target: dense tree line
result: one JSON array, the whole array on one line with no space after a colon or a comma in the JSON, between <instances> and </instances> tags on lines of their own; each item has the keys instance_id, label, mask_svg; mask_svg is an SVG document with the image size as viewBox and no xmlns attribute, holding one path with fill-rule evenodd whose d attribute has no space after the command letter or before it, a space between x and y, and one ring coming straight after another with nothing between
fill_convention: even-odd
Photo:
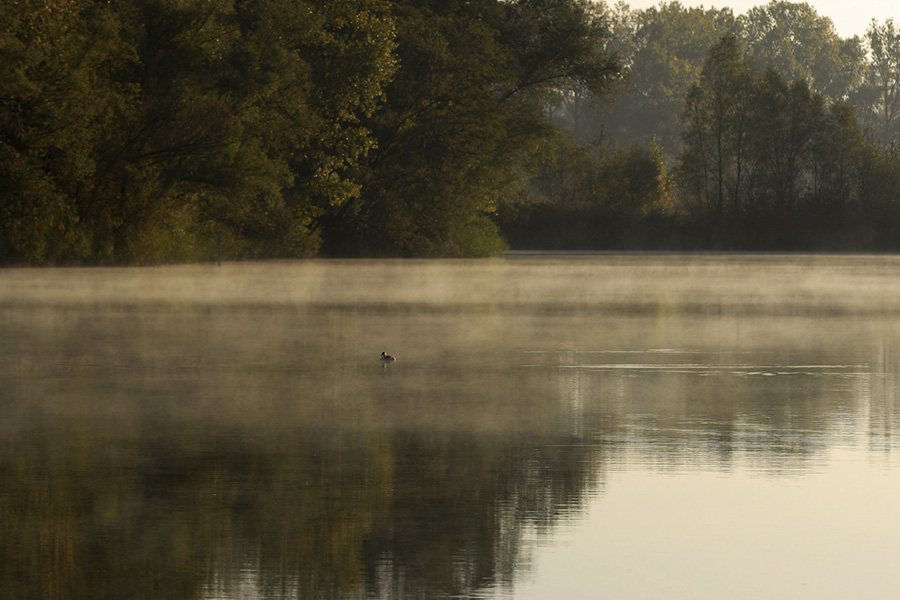
<instances>
[{"instance_id":1,"label":"dense tree line","mask_svg":"<svg viewBox=\"0 0 900 600\"><path fill-rule=\"evenodd\" d=\"M324 207L340 205L355 193L356 185L348 174L374 143L360 120L373 112L395 67L393 26L381 1L368 1L313 4L288 0L127 0L108 2L89 0L15 0L0 7L0 78L0 177L3 181L0 226L0 251L4 258L34 261L140 261L185 258L208 251L218 231L243 254L307 253L317 245L310 224Z\"/></svg>"},{"instance_id":2,"label":"dense tree line","mask_svg":"<svg viewBox=\"0 0 900 600\"><path fill-rule=\"evenodd\" d=\"M900 160L894 143L900 130L900 33L892 21L872 22L864 37L843 38L809 4L775 1L737 16L729 9L688 8L671 1L646 10L583 0L12 0L0 5L0 260L7 263L111 263L210 259L220 236L230 257L371 256L471 256L495 254L507 247L580 248L891 248L900 223L896 199Z\"/></svg>"},{"instance_id":3,"label":"dense tree line","mask_svg":"<svg viewBox=\"0 0 900 600\"><path fill-rule=\"evenodd\" d=\"M843 101L826 103L822 95L811 91L805 78L788 83L773 66L758 76L740 53L736 37L725 36L711 49L698 83L690 90L685 109L684 147L679 159L677 178L682 187L684 204L693 216L722 225L717 232L730 235L733 244L790 247L816 245L864 225L862 213L878 195L870 187L871 166L877 161L877 152L866 142L850 106ZM745 239L735 229L749 229L750 237Z\"/></svg>"},{"instance_id":4,"label":"dense tree line","mask_svg":"<svg viewBox=\"0 0 900 600\"><path fill-rule=\"evenodd\" d=\"M520 169L533 160L551 128L544 109L555 88L577 84L598 94L619 71L599 40L606 40L605 23L586 0L337 0L11 0L0 5L0 253L6 262L146 262L211 257L219 234L231 256L309 256L318 252L402 255L471 255L495 253L504 246L495 224L488 217L498 196L522 177Z\"/></svg>"},{"instance_id":5,"label":"dense tree line","mask_svg":"<svg viewBox=\"0 0 900 600\"><path fill-rule=\"evenodd\" d=\"M809 4L775 1L736 17L729 9L684 8L679 2L666 2L645 11L632 11L622 3L610 12L612 42L627 73L611 102L586 114L563 110L557 120L568 127L581 148L598 148L594 153L581 153L576 169L558 162L549 169L569 172L571 195L562 203L534 185L538 198L501 213L503 227L514 247L566 248L775 249L879 250L900 248L900 156L896 143L900 128L900 32L891 20L871 23L864 37L840 38L830 20L817 14ZM612 171L626 148L632 166L612 177L616 185L648 190L638 196L595 189L598 174ZM641 176L635 166L661 154L665 158Z\"/></svg>"}]
</instances>

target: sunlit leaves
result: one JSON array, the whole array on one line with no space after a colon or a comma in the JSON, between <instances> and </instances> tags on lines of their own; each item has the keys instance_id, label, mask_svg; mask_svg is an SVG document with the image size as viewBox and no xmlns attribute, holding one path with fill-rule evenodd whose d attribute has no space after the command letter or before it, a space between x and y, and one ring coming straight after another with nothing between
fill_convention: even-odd
<instances>
[{"instance_id":1,"label":"sunlit leaves","mask_svg":"<svg viewBox=\"0 0 900 600\"><path fill-rule=\"evenodd\" d=\"M116 77L135 58L128 45L120 41L118 20L109 7L88 1L42 2L23 0L0 6L0 96L0 170L5 184L0 187L0 210L6 218L0 220L0 254L7 260L43 261L57 259L82 248L78 209L79 202L90 193L91 180L99 170L96 149L108 133L107 124L132 97L133 89Z\"/></svg>"},{"instance_id":2,"label":"sunlit leaves","mask_svg":"<svg viewBox=\"0 0 900 600\"><path fill-rule=\"evenodd\" d=\"M280 189L255 190L246 186L229 203L219 204L216 215L234 228L246 223L242 235L253 238L262 255L270 254L281 244L286 255L304 255L317 251L318 227L312 220L360 195L360 183L355 180L359 163L374 149L374 138L361 122L381 105L384 87L396 71L393 21L387 11L387 4L378 0L320 3L285 0L249 0L241 4L237 19L242 31L242 41L229 56L230 71L225 90L235 101L244 126L244 144L259 150L254 159L266 172L281 172ZM268 199L262 204L272 223L261 228L259 218L247 219L245 208L235 211L231 207L259 207L261 196ZM291 232L283 240L271 232L284 230Z\"/></svg>"},{"instance_id":3,"label":"sunlit leaves","mask_svg":"<svg viewBox=\"0 0 900 600\"><path fill-rule=\"evenodd\" d=\"M0 6L0 75L0 171L4 179L0 209L0 251L6 260L158 261L197 258L209 253L218 226L237 253L258 247L266 255L305 255L317 250L312 220L326 206L337 206L360 194L354 171L375 145L372 136L360 122L380 107L384 88L395 72L393 21L383 0L356 0L328 3L281 0L132 0L119 2L17 0Z\"/></svg>"}]
</instances>

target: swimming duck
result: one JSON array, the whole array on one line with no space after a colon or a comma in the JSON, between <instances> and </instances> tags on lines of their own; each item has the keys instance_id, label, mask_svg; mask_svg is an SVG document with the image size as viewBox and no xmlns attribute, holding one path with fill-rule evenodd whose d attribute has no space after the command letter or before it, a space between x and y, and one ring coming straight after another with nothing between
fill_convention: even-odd
<instances>
[{"instance_id":1,"label":"swimming duck","mask_svg":"<svg viewBox=\"0 0 900 600\"><path fill-rule=\"evenodd\" d=\"M389 355L382 351L380 359L383 362L391 362L396 361L396 357Z\"/></svg>"}]
</instances>

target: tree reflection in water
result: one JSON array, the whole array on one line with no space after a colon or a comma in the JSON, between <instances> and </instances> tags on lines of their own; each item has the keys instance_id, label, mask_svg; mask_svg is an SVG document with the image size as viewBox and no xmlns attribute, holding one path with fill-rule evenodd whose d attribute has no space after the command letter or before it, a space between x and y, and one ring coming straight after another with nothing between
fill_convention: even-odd
<instances>
[{"instance_id":1,"label":"tree reflection in water","mask_svg":"<svg viewBox=\"0 0 900 600\"><path fill-rule=\"evenodd\" d=\"M747 310L691 297L680 303L641 293L633 309L618 300L593 307L512 301L463 306L424 304L389 305L154 303L0 303L2 402L0 406L0 598L416 598L469 597L497 589L509 595L530 564L535 538L548 537L559 524L583 516L589 499L603 493L609 473L634 466L661 470L754 468L767 477L810 469L826 451L863 431L873 452L896 448L899 417L897 331L889 315L829 310ZM376 360L383 344L396 349L404 341L400 361L385 368ZM471 278L496 278L478 266Z\"/></svg>"},{"instance_id":2,"label":"tree reflection in water","mask_svg":"<svg viewBox=\"0 0 900 600\"><path fill-rule=\"evenodd\" d=\"M550 529L559 518L578 507L587 489L596 485L599 448L569 437L551 393L553 371L516 368L515 378L493 368L438 362L412 378L361 363L337 366L296 364L281 347L269 362L256 355L240 365L223 358L211 363L197 350L215 318L201 311L192 315L112 313L102 318L76 309L46 330L42 320L20 345L27 359L6 360L7 398L3 457L1 587L3 598L183 598L259 596L268 598L425 597L471 593L488 585L510 585L521 566L524 528ZM251 311L229 315L229 328L237 338L250 334L267 315ZM278 318L264 337L276 341L283 322ZM292 324L308 331L308 316ZM122 340L115 350L108 346L110 338Z\"/></svg>"},{"instance_id":3,"label":"tree reflection in water","mask_svg":"<svg viewBox=\"0 0 900 600\"><path fill-rule=\"evenodd\" d=\"M212 431L202 425L149 416L130 427L95 414L86 417L44 420L9 437L4 457L2 575L3 597L78 598L117 597L199 598L207 595L232 597L251 579L262 597L339 598L368 594L383 597L434 597L449 594L468 594L484 586L512 582L519 566L523 527L547 528L579 503L596 474L591 470L596 447L537 438L526 440L452 432L353 431L277 426L265 429L237 424Z\"/></svg>"}]
</instances>

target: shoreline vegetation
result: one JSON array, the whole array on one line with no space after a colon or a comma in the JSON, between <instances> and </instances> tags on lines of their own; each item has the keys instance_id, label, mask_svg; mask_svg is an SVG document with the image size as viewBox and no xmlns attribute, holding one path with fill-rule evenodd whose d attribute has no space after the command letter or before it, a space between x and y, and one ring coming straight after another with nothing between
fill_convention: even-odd
<instances>
[{"instance_id":1,"label":"shoreline vegetation","mask_svg":"<svg viewBox=\"0 0 900 600\"><path fill-rule=\"evenodd\" d=\"M900 250L900 31L892 20L872 21L864 37L844 38L808 3L774 1L736 16L730 9L686 8L678 1L634 11L625 4L582 0L115 0L15 0L0 7L0 265L126 265L217 261L220 243L224 260L324 257L480 257L511 251L666 251L889 252Z\"/></svg>"}]
</instances>

